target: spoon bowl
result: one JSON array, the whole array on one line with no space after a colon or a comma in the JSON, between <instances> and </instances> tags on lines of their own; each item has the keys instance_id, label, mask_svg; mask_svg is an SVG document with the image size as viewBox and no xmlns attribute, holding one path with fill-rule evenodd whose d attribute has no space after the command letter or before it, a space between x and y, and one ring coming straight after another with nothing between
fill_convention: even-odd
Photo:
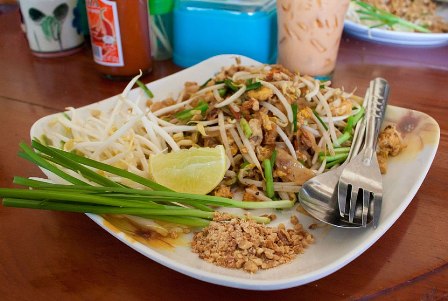
<instances>
[{"instance_id":1,"label":"spoon bowl","mask_svg":"<svg viewBox=\"0 0 448 301\"><path fill-rule=\"evenodd\" d=\"M361 219L362 215L362 206L357 206L353 223L348 223L348 217L342 217L339 210L337 188L338 181L344 166L343 165L333 170L325 173L324 173L305 182L299 192L298 196L301 204L304 209L315 218L321 221L334 226L344 228L358 228L362 227ZM369 224L373 219L370 209L367 219L367 224Z\"/></svg>"}]
</instances>

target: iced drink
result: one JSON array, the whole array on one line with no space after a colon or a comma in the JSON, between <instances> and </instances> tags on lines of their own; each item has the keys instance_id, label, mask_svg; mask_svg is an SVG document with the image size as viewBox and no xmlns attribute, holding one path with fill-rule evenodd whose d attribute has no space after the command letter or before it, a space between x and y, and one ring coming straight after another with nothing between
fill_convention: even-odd
<instances>
[{"instance_id":1,"label":"iced drink","mask_svg":"<svg viewBox=\"0 0 448 301\"><path fill-rule=\"evenodd\" d=\"M278 38L278 63L283 65L293 71L308 75L320 77L326 77L330 75L334 69L335 65L344 22L344 17L349 5L349 0L277 0L278 26L279 33Z\"/></svg>"}]
</instances>

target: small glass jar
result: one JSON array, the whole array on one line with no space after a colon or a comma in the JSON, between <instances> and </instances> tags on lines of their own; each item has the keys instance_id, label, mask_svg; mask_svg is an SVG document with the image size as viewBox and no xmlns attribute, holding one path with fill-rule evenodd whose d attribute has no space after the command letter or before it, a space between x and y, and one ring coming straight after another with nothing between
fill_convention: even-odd
<instances>
[{"instance_id":1,"label":"small glass jar","mask_svg":"<svg viewBox=\"0 0 448 301\"><path fill-rule=\"evenodd\" d=\"M152 55L155 60L164 60L168 59L172 57L172 52L173 20L172 13L174 2L173 0L149 0L150 18L150 23L151 45Z\"/></svg>"},{"instance_id":2,"label":"small glass jar","mask_svg":"<svg viewBox=\"0 0 448 301\"><path fill-rule=\"evenodd\" d=\"M104 76L111 79L126 80L138 74L140 70L144 73L149 73L152 69L152 62L150 44L148 14L148 0L119 1L109 0L99 0L97 1L86 1L87 10L93 55L98 69Z\"/></svg>"}]
</instances>

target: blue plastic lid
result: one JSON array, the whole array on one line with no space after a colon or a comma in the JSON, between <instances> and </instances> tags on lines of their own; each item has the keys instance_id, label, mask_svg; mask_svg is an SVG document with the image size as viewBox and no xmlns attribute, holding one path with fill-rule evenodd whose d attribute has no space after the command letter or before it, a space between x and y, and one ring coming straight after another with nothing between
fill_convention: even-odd
<instances>
[{"instance_id":1,"label":"blue plastic lid","mask_svg":"<svg viewBox=\"0 0 448 301\"><path fill-rule=\"evenodd\" d=\"M181 9L193 9L197 8L202 9L206 9L223 10L249 13L264 12L271 11L276 8L276 0L176 0L176 8Z\"/></svg>"}]
</instances>

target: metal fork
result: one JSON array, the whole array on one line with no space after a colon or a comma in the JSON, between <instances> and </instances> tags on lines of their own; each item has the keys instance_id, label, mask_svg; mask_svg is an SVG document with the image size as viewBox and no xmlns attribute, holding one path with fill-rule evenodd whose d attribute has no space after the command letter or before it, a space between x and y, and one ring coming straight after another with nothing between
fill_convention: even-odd
<instances>
[{"instance_id":1,"label":"metal fork","mask_svg":"<svg viewBox=\"0 0 448 301\"><path fill-rule=\"evenodd\" d=\"M360 153L351 160L346 166L339 179L338 186L338 201L341 208L345 208L344 214L348 216L348 221L353 224L358 199L362 204L362 213L361 222L363 227L366 227L369 210L373 210L373 225L375 229L378 224L380 215L382 199L382 179L376 155L376 145L378 136L385 113L389 91L389 86L386 80L381 78L376 78L369 86L372 99L366 111L366 136L364 146Z\"/></svg>"}]
</instances>

